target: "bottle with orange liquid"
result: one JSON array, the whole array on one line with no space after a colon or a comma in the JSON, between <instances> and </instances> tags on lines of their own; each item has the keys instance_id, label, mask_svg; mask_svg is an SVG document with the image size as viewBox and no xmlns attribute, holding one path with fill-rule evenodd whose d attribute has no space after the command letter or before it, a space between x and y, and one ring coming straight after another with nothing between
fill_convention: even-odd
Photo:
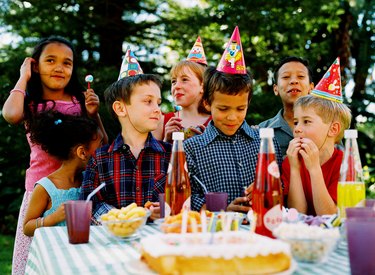
<instances>
[{"instance_id":1,"label":"bottle with orange liquid","mask_svg":"<svg viewBox=\"0 0 375 275\"><path fill-rule=\"evenodd\" d=\"M182 209L190 209L190 203L191 189L186 160L185 152L183 147L184 133L182 132L174 132L172 135L173 142L171 158L168 169L165 191L165 199L166 205L165 213L166 217L170 211L170 215L176 215L180 213Z\"/></svg>"},{"instance_id":2,"label":"bottle with orange liquid","mask_svg":"<svg viewBox=\"0 0 375 275\"><path fill-rule=\"evenodd\" d=\"M255 226L255 232L273 238L272 230L282 222L282 193L279 168L277 163L273 141L274 133L273 128L260 128L260 135L261 141L256 170L253 194L253 208L256 225Z\"/></svg>"},{"instance_id":3,"label":"bottle with orange liquid","mask_svg":"<svg viewBox=\"0 0 375 275\"><path fill-rule=\"evenodd\" d=\"M345 143L345 150L343 160L341 165L340 174L340 179L338 185L338 189L337 193L338 199L337 204L339 212L341 218L346 218L345 207L352 207L356 206L359 202L365 199L365 187L361 162L358 147L357 140L358 134L357 130L350 129L344 131Z\"/></svg>"}]
</instances>

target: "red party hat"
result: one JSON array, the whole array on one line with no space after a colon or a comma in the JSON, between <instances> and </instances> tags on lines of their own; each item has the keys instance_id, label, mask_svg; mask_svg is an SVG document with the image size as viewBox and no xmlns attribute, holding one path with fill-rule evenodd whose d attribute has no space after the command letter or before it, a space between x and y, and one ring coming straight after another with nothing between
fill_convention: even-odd
<instances>
[{"instance_id":1,"label":"red party hat","mask_svg":"<svg viewBox=\"0 0 375 275\"><path fill-rule=\"evenodd\" d=\"M236 26L223 54L219 63L216 69L219 71L230 74L247 74L246 67L243 52L240 35L239 31L238 26Z\"/></svg>"},{"instance_id":2,"label":"red party hat","mask_svg":"<svg viewBox=\"0 0 375 275\"><path fill-rule=\"evenodd\" d=\"M187 60L190 61L207 65L206 57L205 54L203 46L201 40L200 36L198 36L188 56L187 55Z\"/></svg>"},{"instance_id":3,"label":"red party hat","mask_svg":"<svg viewBox=\"0 0 375 275\"><path fill-rule=\"evenodd\" d=\"M315 87L311 93L312 95L320 97L334 101L342 103L343 101L341 85L340 62L339 56L337 57L334 63L330 67L323 77Z\"/></svg>"},{"instance_id":4,"label":"red party hat","mask_svg":"<svg viewBox=\"0 0 375 275\"><path fill-rule=\"evenodd\" d=\"M122 63L118 80L125 77L132 76L139 74L143 74L143 71L140 66L133 52L131 51L129 45L124 56Z\"/></svg>"}]
</instances>

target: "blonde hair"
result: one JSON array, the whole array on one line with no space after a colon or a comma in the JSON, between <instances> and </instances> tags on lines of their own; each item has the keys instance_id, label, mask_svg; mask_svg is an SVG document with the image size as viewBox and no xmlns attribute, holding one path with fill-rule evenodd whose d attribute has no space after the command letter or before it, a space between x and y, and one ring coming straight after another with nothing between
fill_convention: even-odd
<instances>
[{"instance_id":1,"label":"blonde hair","mask_svg":"<svg viewBox=\"0 0 375 275\"><path fill-rule=\"evenodd\" d=\"M328 124L334 121L338 121L341 125L340 132L336 138L335 142L337 143L340 142L344 135L344 131L350 127L351 119L352 117L350 109L343 103L335 102L331 100L326 99L312 95L309 95L298 98L294 105L294 109L298 107L302 108L303 110L308 108L312 108L316 113L316 114L320 116L323 122Z\"/></svg>"}]
</instances>

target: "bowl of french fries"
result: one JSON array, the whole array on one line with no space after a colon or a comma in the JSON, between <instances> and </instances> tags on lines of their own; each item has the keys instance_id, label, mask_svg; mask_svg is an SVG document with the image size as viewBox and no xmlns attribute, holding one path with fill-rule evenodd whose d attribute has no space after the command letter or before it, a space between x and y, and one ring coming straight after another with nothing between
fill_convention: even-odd
<instances>
[{"instance_id":1,"label":"bowl of french fries","mask_svg":"<svg viewBox=\"0 0 375 275\"><path fill-rule=\"evenodd\" d=\"M151 211L143 207L138 207L135 202L129 205L120 209L111 209L108 213L101 215L100 221L106 230L112 235L118 238L136 238L139 231L146 223L147 219L151 215Z\"/></svg>"}]
</instances>

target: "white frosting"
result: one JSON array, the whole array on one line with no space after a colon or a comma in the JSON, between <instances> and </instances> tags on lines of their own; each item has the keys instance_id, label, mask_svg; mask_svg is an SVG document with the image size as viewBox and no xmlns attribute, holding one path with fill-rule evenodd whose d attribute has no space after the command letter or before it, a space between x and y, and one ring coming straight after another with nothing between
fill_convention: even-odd
<instances>
[{"instance_id":1,"label":"white frosting","mask_svg":"<svg viewBox=\"0 0 375 275\"><path fill-rule=\"evenodd\" d=\"M235 257L255 257L259 255L266 256L272 254L282 253L290 255L290 245L282 241L276 240L246 231L233 231L228 232L185 234L159 234L146 237L141 240L141 244L145 252L156 258L156 257L172 255L177 256L194 257L192 256L231 259Z\"/></svg>"}]
</instances>

